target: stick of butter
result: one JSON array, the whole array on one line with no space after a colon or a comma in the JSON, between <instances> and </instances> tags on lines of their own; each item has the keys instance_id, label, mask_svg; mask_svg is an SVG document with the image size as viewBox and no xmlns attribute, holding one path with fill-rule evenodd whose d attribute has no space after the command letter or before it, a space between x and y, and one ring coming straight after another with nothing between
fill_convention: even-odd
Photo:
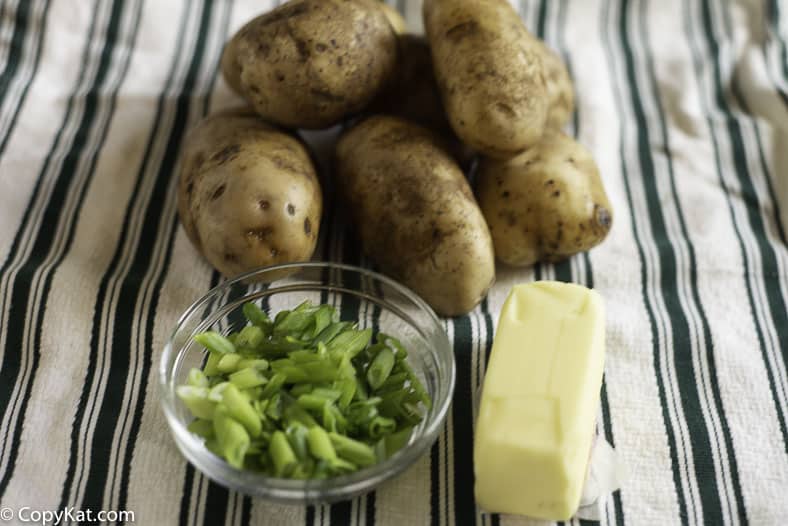
<instances>
[{"instance_id":1,"label":"stick of butter","mask_svg":"<svg viewBox=\"0 0 788 526\"><path fill-rule=\"evenodd\" d=\"M487 512L511 513L551 520L567 520L577 511L587 468L598 408L604 363L605 333L604 306L600 294L581 285L543 281L513 287L503 307L484 381L474 444L475 493L477 504Z\"/></svg>"}]
</instances>

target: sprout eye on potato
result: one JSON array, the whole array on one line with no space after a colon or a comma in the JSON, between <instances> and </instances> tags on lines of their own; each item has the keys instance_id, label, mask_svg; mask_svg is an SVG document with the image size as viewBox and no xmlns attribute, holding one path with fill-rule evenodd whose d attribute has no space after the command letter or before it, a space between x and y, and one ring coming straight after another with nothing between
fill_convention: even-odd
<instances>
[{"instance_id":1,"label":"sprout eye on potato","mask_svg":"<svg viewBox=\"0 0 788 526\"><path fill-rule=\"evenodd\" d=\"M398 118L386 116L375 116L363 121L342 136L337 149L337 181L348 205L365 251L385 273L392 275L417 292L441 315L465 314L478 304L494 281L494 255L489 231L463 174L450 155L442 149L440 141L428 130Z\"/></svg>"},{"instance_id":2,"label":"sprout eye on potato","mask_svg":"<svg viewBox=\"0 0 788 526\"><path fill-rule=\"evenodd\" d=\"M477 177L477 194L480 206L490 228L497 258L508 264L519 266L530 265L540 261L557 261L596 246L606 237L612 225L612 210L595 163L587 149L561 132L548 132L539 144L516 157L504 161L485 158L480 162Z\"/></svg>"},{"instance_id":3,"label":"sprout eye on potato","mask_svg":"<svg viewBox=\"0 0 788 526\"><path fill-rule=\"evenodd\" d=\"M187 234L195 246L212 265L226 276L232 276L258 267L280 263L309 260L314 250L319 232L322 203L321 188L307 150L299 140L266 124L254 114L236 110L216 114L201 121L187 136L182 153L178 197L179 214Z\"/></svg>"},{"instance_id":4,"label":"sprout eye on potato","mask_svg":"<svg viewBox=\"0 0 788 526\"><path fill-rule=\"evenodd\" d=\"M262 117L269 121L289 127L316 129L329 127L363 108L374 96L390 75L396 62L396 36L385 14L375 0L293 0L254 19L241 28L225 47L222 59L222 70L229 85L246 99Z\"/></svg>"}]
</instances>

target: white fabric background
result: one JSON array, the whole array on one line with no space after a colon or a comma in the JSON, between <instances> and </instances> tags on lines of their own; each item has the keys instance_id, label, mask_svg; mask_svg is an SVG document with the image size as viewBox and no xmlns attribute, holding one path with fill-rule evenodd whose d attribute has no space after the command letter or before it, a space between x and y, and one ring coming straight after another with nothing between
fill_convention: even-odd
<instances>
[{"instance_id":1,"label":"white fabric background","mask_svg":"<svg viewBox=\"0 0 788 526\"><path fill-rule=\"evenodd\" d=\"M513 270L502 266L487 302L467 317L446 322L460 362L469 371L436 450L374 495L342 507L310 509L278 506L224 492L190 469L176 450L159 407L156 372L160 352L181 311L211 287L213 270L199 257L176 222L172 165L182 132L204 113L240 102L214 72L226 36L272 2L128 1L123 4L118 38L103 82L93 88L112 0L6 0L0 18L0 65L8 69L15 13L30 1L29 25L17 68L4 87L0 110L0 222L0 367L8 402L0 411L0 506L54 510L64 506L135 510L137 524L267 524L340 523L420 524L529 523L525 519L466 515L469 480L456 474L469 464L470 413L482 376L491 327L511 285L541 277L591 283L607 300L608 357L599 432L608 429L631 474L617 500L608 499L602 523L620 524L783 524L788 510L788 447L784 427L788 412L787 339L788 257L774 196L788 191L788 111L784 57L786 15L770 25L769 2L657 0L523 1L518 9L535 32L543 11L545 40L568 57L577 91L577 125L569 128L595 154L615 212L614 229L603 245L562 265ZM316 258L347 259L352 236L328 217ZM212 11L202 45L196 39L203 6ZM96 111L82 135L75 132L89 107ZM200 44L205 54L189 76L190 61ZM409 19L418 21L418 2L405 5ZM717 65L723 98L715 98ZM107 432L111 441L97 441L97 430ZM712 30L707 31L702 14L708 10ZM469 326L471 339L456 336ZM131 330L120 339L119 323ZM112 406L107 393L120 397Z\"/></svg>"}]
</instances>

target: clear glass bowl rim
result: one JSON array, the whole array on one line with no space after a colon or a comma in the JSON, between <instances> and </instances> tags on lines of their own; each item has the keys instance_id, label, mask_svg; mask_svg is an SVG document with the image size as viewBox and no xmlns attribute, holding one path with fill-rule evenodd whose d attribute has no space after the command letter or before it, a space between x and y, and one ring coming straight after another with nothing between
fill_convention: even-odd
<instances>
[{"instance_id":1,"label":"clear glass bowl rim","mask_svg":"<svg viewBox=\"0 0 788 526\"><path fill-rule=\"evenodd\" d=\"M219 284L189 306L180 317L164 348L159 365L159 385L162 409L177 445L187 460L210 478L231 489L285 503L297 504L331 502L348 498L370 491L383 482L396 476L425 454L435 441L451 406L456 380L456 363L451 345L439 319L430 306L413 291L394 280L379 273L352 265L328 262L303 262L262 267L245 273ZM172 374L171 366L175 365L184 349L174 349L174 340L189 319L230 288L254 281L262 274L272 274L290 270L295 277L304 270L355 272L362 278L377 280L397 291L423 311L442 337L441 345L431 350L432 353L445 354L449 365L447 378L439 378L438 398L433 400L434 416L426 422L420 436L410 444L385 461L351 474L328 479L304 481L276 478L234 468L205 449L201 440L188 431L176 414L175 407L176 400L174 380L170 381Z\"/></svg>"}]
</instances>

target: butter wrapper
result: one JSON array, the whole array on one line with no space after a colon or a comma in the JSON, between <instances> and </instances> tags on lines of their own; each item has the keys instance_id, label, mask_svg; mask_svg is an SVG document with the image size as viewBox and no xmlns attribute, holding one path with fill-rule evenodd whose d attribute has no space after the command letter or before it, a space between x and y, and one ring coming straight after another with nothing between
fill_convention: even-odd
<instances>
[{"instance_id":1,"label":"butter wrapper","mask_svg":"<svg viewBox=\"0 0 788 526\"><path fill-rule=\"evenodd\" d=\"M574 517L579 519L592 520L600 520L604 512L604 506L606 498L621 487L625 478L625 470L623 464L618 457L614 448L601 436L597 435L592 446L588 470L581 496L579 508Z\"/></svg>"}]
</instances>

